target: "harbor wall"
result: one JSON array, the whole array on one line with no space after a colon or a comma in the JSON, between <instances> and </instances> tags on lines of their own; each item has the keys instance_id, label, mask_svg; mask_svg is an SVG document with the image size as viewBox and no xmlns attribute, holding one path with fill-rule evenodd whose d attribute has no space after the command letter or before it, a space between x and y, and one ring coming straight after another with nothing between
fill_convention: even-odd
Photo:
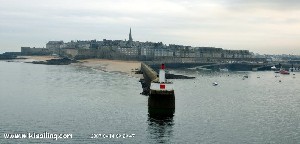
<instances>
[{"instance_id":1,"label":"harbor wall","mask_svg":"<svg viewBox=\"0 0 300 144\"><path fill-rule=\"evenodd\" d=\"M149 95L150 91L150 86L152 81L158 81L158 74L150 67L146 64L142 62L141 65L141 71L143 74L143 79L140 80L140 81L142 85L143 90L142 94L147 95Z\"/></svg>"},{"instance_id":2,"label":"harbor wall","mask_svg":"<svg viewBox=\"0 0 300 144\"><path fill-rule=\"evenodd\" d=\"M25 56L36 55L51 55L52 53L49 49L45 48L37 48L33 47L35 48L25 47L21 47L21 55Z\"/></svg>"}]
</instances>

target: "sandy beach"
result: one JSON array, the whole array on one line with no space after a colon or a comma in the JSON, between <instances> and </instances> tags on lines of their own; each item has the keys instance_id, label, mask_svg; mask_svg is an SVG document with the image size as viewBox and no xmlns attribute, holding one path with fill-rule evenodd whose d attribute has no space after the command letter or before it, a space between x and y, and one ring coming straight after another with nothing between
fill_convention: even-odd
<instances>
[{"instance_id":1,"label":"sandy beach","mask_svg":"<svg viewBox=\"0 0 300 144\"><path fill-rule=\"evenodd\" d=\"M73 63L70 65L78 66L87 67L107 72L115 72L124 74L135 77L139 78L142 76L139 74L135 74L135 72L133 71L139 70L141 65L141 62L137 61L126 61L116 60L96 59L87 59L85 60L79 60L79 62L77 63ZM60 57L54 56L21 56L17 58L26 58L24 59L17 59L13 61L24 62L43 61L49 60L52 59L57 59Z\"/></svg>"},{"instance_id":2,"label":"sandy beach","mask_svg":"<svg viewBox=\"0 0 300 144\"><path fill-rule=\"evenodd\" d=\"M72 65L77 65L81 66L88 67L108 72L117 72L125 74L136 77L141 77L141 76L137 74L136 75L134 71L139 70L141 65L141 62L135 61L128 61L114 60L96 59L88 59L84 60L79 60L79 63L75 63Z\"/></svg>"}]
</instances>

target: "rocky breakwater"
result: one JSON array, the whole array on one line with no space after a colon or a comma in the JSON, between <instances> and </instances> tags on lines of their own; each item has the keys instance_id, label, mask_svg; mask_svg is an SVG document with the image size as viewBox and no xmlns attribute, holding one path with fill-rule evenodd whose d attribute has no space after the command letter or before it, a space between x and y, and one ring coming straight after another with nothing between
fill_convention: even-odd
<instances>
[{"instance_id":1,"label":"rocky breakwater","mask_svg":"<svg viewBox=\"0 0 300 144\"><path fill-rule=\"evenodd\" d=\"M20 59L24 59L22 58L17 57L21 55L21 52L6 52L2 54L0 54L0 60L7 60Z\"/></svg>"},{"instance_id":2,"label":"rocky breakwater","mask_svg":"<svg viewBox=\"0 0 300 144\"><path fill-rule=\"evenodd\" d=\"M137 71L134 73L139 74L143 74L143 78L141 78L139 82L141 83L143 90L144 91L140 94L147 95L151 94L150 93L150 86L151 82L159 80L158 79L158 75L156 71L158 71L158 69L154 69L151 65L151 67L148 65L142 62L140 71ZM187 76L183 75L179 75L175 74L165 73L165 78L169 80L170 79L193 79L196 77Z\"/></svg>"},{"instance_id":3,"label":"rocky breakwater","mask_svg":"<svg viewBox=\"0 0 300 144\"><path fill-rule=\"evenodd\" d=\"M53 65L68 65L72 63L78 63L76 62L78 61L67 58L61 58L57 59L52 59L44 61L36 61L30 62L34 64L38 64Z\"/></svg>"},{"instance_id":4,"label":"rocky breakwater","mask_svg":"<svg viewBox=\"0 0 300 144\"><path fill-rule=\"evenodd\" d=\"M0 54L0 60L9 60L17 58L15 57L17 56L7 55Z\"/></svg>"},{"instance_id":5,"label":"rocky breakwater","mask_svg":"<svg viewBox=\"0 0 300 144\"><path fill-rule=\"evenodd\" d=\"M168 79L194 79L195 77L188 76L182 75L180 75L167 73L165 75L167 80Z\"/></svg>"}]
</instances>

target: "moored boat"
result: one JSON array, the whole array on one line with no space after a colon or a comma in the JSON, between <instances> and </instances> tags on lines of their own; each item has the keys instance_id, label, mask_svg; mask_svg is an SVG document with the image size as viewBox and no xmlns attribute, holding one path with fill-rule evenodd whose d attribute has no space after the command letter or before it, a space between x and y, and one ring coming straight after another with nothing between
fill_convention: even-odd
<instances>
[{"instance_id":1,"label":"moored boat","mask_svg":"<svg viewBox=\"0 0 300 144\"><path fill-rule=\"evenodd\" d=\"M277 69L276 66L272 66L271 69L272 70L276 70Z\"/></svg>"},{"instance_id":2,"label":"moored boat","mask_svg":"<svg viewBox=\"0 0 300 144\"><path fill-rule=\"evenodd\" d=\"M223 72L227 72L230 71L226 68L220 69L222 68L218 69Z\"/></svg>"},{"instance_id":3,"label":"moored boat","mask_svg":"<svg viewBox=\"0 0 300 144\"><path fill-rule=\"evenodd\" d=\"M290 74L290 72L286 70L280 70L280 72L279 70L280 74L285 74L286 75Z\"/></svg>"},{"instance_id":4,"label":"moored boat","mask_svg":"<svg viewBox=\"0 0 300 144\"><path fill-rule=\"evenodd\" d=\"M215 82L214 81L213 86L217 86L218 84L219 83Z\"/></svg>"}]
</instances>

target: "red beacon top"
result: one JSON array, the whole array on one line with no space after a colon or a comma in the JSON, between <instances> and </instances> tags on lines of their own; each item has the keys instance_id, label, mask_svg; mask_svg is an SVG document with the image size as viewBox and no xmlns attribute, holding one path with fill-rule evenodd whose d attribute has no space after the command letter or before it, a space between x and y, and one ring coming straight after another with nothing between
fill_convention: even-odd
<instances>
[{"instance_id":1,"label":"red beacon top","mask_svg":"<svg viewBox=\"0 0 300 144\"><path fill-rule=\"evenodd\" d=\"M163 70L165 69L165 65L163 63L161 66L162 71Z\"/></svg>"}]
</instances>

